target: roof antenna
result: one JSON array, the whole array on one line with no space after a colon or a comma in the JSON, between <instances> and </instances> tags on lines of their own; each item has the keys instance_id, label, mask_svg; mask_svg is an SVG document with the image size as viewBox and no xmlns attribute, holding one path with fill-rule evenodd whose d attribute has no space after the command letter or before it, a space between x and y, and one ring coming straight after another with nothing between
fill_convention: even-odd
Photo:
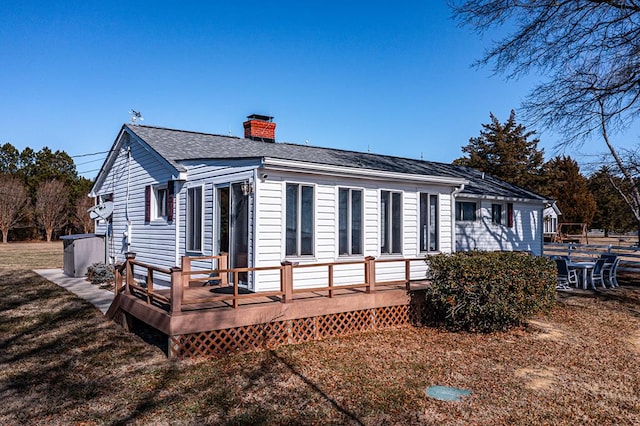
<instances>
[{"instance_id":1,"label":"roof antenna","mask_svg":"<svg viewBox=\"0 0 640 426\"><path fill-rule=\"evenodd\" d=\"M142 117L142 113L131 109L129 112L130 115L131 113L131 120L132 124L136 125L137 123L135 122L139 119L141 121L143 121L145 119Z\"/></svg>"}]
</instances>

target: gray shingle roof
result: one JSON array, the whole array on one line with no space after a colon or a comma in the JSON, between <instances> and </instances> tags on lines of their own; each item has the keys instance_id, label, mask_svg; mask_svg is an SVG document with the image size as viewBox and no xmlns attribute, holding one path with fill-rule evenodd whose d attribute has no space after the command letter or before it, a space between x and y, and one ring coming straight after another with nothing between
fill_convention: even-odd
<instances>
[{"instance_id":1,"label":"gray shingle roof","mask_svg":"<svg viewBox=\"0 0 640 426\"><path fill-rule=\"evenodd\" d=\"M417 175L441 176L463 178L469 181L462 194L484 195L500 197L544 200L544 197L470 168L456 165L391 156L287 143L274 143L255 141L243 138L162 128L158 127L126 124L126 128L145 142L160 155L180 170L180 162L185 160L212 159L271 158L345 167L361 168Z\"/></svg>"}]
</instances>

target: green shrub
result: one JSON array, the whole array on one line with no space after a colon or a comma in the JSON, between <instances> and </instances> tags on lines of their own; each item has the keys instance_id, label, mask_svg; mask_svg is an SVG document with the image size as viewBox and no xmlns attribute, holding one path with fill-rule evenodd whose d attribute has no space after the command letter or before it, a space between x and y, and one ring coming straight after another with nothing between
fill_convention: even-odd
<instances>
[{"instance_id":1,"label":"green shrub","mask_svg":"<svg viewBox=\"0 0 640 426\"><path fill-rule=\"evenodd\" d=\"M109 265L102 263L95 263L87 268L86 278L93 284L101 285L102 284L109 284L114 282L115 278L115 270L113 265Z\"/></svg>"},{"instance_id":2,"label":"green shrub","mask_svg":"<svg viewBox=\"0 0 640 426\"><path fill-rule=\"evenodd\" d=\"M473 251L436 255L428 258L430 285L426 292L426 307L427 322L433 325L440 325L452 330L459 330L481 332L489 332L506 329L524 322L526 318L537 312L549 309L555 303L556 267L554 262L546 258L517 252L487 252Z\"/></svg>"}]
</instances>

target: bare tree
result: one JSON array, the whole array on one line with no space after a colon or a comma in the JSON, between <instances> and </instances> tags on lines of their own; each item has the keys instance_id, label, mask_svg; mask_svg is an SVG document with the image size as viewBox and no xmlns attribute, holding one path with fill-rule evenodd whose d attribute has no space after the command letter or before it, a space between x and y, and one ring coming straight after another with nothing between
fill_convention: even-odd
<instances>
[{"instance_id":1,"label":"bare tree","mask_svg":"<svg viewBox=\"0 0 640 426\"><path fill-rule=\"evenodd\" d=\"M594 137L601 138L610 155L607 159L619 172L626 184L617 187L640 224L640 176L620 156L611 138L628 127L640 114L640 0L561 0L557 1L539 0L518 1L508 0L463 0L453 2L454 13L461 24L469 26L482 34L501 27L509 27L505 37L494 43L477 65L492 65L495 72L513 79L533 72L546 78L529 95L524 105L526 117L532 122L557 131L564 136L558 147L584 143Z\"/></svg>"},{"instance_id":2,"label":"bare tree","mask_svg":"<svg viewBox=\"0 0 640 426\"><path fill-rule=\"evenodd\" d=\"M640 2L632 0L601 0L559 1L537 0L520 1L506 0L468 0L453 2L454 13L460 22L482 33L508 26L507 35L492 46L477 64L492 65L495 72L505 74L509 79L531 73L548 77L532 91L525 106L530 116L538 122L561 131L567 139L563 142L576 141L601 131L601 103L606 112L605 117L607 128L619 130L640 114Z\"/></svg>"},{"instance_id":3,"label":"bare tree","mask_svg":"<svg viewBox=\"0 0 640 426\"><path fill-rule=\"evenodd\" d=\"M67 202L69 194L68 189L65 184L56 180L51 181L45 181L39 184L36 194L35 213L36 222L45 230L46 241L50 243L54 229L59 229L67 223Z\"/></svg>"},{"instance_id":4,"label":"bare tree","mask_svg":"<svg viewBox=\"0 0 640 426\"><path fill-rule=\"evenodd\" d=\"M94 220L89 216L88 209L94 206L94 199L89 197L84 197L82 196L77 199L75 206L74 219L74 225L84 233L89 233L93 228L94 224Z\"/></svg>"},{"instance_id":5,"label":"bare tree","mask_svg":"<svg viewBox=\"0 0 640 426\"><path fill-rule=\"evenodd\" d=\"M3 243L8 243L8 232L16 226L26 215L29 198L26 187L20 178L10 175L4 175L0 180L0 230L2 233L2 239Z\"/></svg>"}]
</instances>

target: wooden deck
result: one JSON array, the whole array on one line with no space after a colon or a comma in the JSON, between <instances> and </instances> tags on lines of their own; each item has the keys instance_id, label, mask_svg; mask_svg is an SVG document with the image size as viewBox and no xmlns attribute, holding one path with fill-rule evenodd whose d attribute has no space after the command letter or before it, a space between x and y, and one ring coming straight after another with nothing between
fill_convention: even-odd
<instances>
[{"instance_id":1,"label":"wooden deck","mask_svg":"<svg viewBox=\"0 0 640 426\"><path fill-rule=\"evenodd\" d=\"M424 280L411 280L410 264L425 259L400 259L381 262L401 262L405 264L405 279L388 282L376 282L375 277L375 258L363 259L363 282L339 285L333 285L333 264L318 264L314 266L328 269L327 286L315 288L295 288L293 281L293 270L296 266L289 263L270 268L249 268L204 270L192 271L190 265L193 259L185 257L181 268L163 269L128 259L117 275L116 296L107 315L125 325L132 326L131 316L168 336L170 357L216 356L225 353L258 349L266 346L300 342L363 331L404 325L415 320L409 309L412 294L425 288L428 283ZM276 291L252 293L237 285L239 274L266 269L278 270L281 278L280 289ZM170 278L171 287L158 287L154 282L154 277L163 276ZM226 269L226 258L221 256L216 261Z\"/></svg>"}]
</instances>

